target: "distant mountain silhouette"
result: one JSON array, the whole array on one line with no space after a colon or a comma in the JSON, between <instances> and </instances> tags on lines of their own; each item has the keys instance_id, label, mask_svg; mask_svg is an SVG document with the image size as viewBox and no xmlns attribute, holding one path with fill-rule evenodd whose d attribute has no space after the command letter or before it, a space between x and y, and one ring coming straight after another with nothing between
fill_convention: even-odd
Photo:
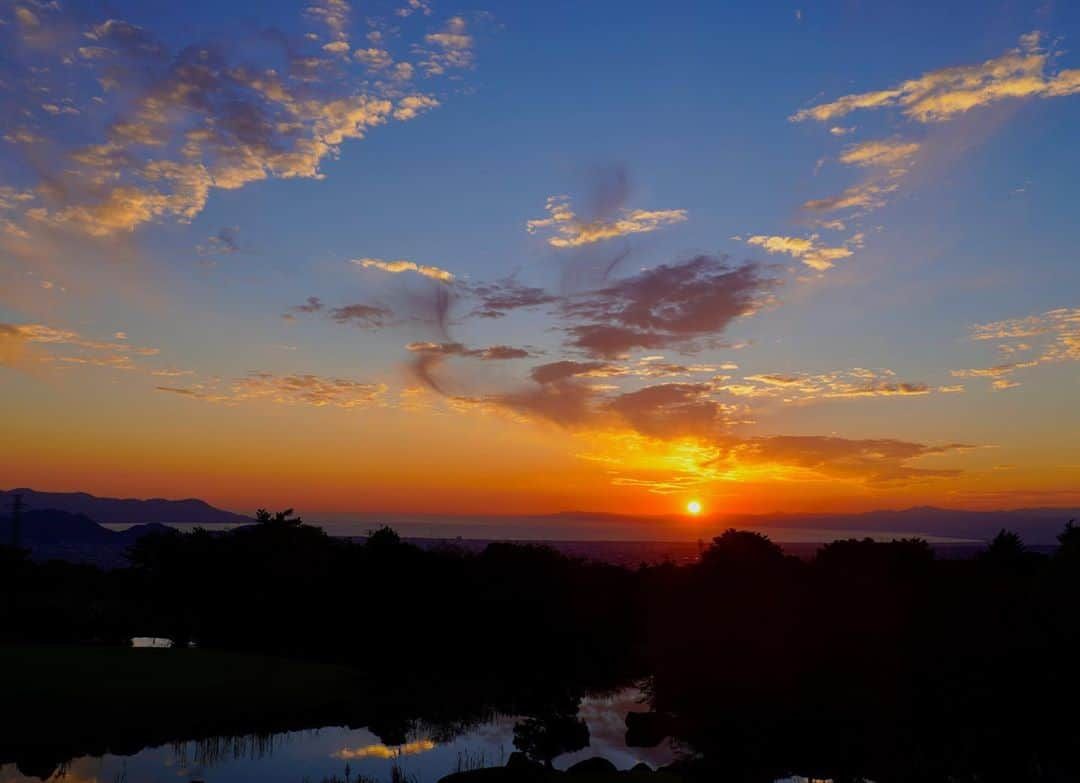
<instances>
[{"instance_id":1,"label":"distant mountain silhouette","mask_svg":"<svg viewBox=\"0 0 1080 783\"><path fill-rule=\"evenodd\" d=\"M96 522L105 524L114 523L142 524L147 523L180 524L251 523L251 518L216 508L199 499L172 500L157 498L146 499L98 497L85 493L40 492L26 487L9 490L0 490L0 515L10 513L12 495L21 493L26 511L56 510L78 515L84 515Z\"/></svg>"},{"instance_id":2,"label":"distant mountain silhouette","mask_svg":"<svg viewBox=\"0 0 1080 783\"><path fill-rule=\"evenodd\" d=\"M1080 515L1080 509L1049 507L983 511L971 511L924 506L900 510L879 510L855 514L796 514L742 515L724 519L724 524L736 527L811 528L930 535L979 540L990 540L1002 529L1014 530L1020 533L1025 541L1032 544L1053 544L1066 521Z\"/></svg>"},{"instance_id":3,"label":"distant mountain silhouette","mask_svg":"<svg viewBox=\"0 0 1080 783\"><path fill-rule=\"evenodd\" d=\"M1029 544L1053 545L1063 524L1071 518L1080 518L1080 508L1046 507L983 511L973 511L924 506L899 510L878 510L854 514L832 513L785 513L717 515L704 516L695 528L695 535L706 537L720 532L725 528L754 529L827 530L839 533L887 532L913 536L928 535L980 541L989 541L1002 529L1016 530ZM591 512L568 511L534 518L541 525L555 525L573 520L594 523L598 526L611 527L612 537L627 538L649 534L656 539L666 539L677 529L683 539L686 535L686 517L681 515L641 516Z\"/></svg>"},{"instance_id":4,"label":"distant mountain silhouette","mask_svg":"<svg viewBox=\"0 0 1080 783\"><path fill-rule=\"evenodd\" d=\"M103 568L113 568L128 565L125 554L130 546L142 536L167 529L164 525L157 523L142 524L120 531L113 531L103 527L84 515L51 509L24 511L20 531L20 542L22 547L30 550L32 558L37 561L58 560L93 564ZM9 544L12 536L11 517L0 517L0 543Z\"/></svg>"}]
</instances>

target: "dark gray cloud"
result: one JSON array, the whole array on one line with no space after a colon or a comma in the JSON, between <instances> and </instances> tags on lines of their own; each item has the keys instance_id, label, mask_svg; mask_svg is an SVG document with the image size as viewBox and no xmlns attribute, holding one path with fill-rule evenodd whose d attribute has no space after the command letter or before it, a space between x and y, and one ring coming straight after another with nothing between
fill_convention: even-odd
<instances>
[{"instance_id":1,"label":"dark gray cloud","mask_svg":"<svg viewBox=\"0 0 1080 783\"><path fill-rule=\"evenodd\" d=\"M468 293L479 300L479 304L471 311L470 316L485 318L499 318L514 310L541 306L558 302L559 298L542 288L523 285L512 279L508 278L491 283L476 285L468 289Z\"/></svg>"},{"instance_id":2,"label":"dark gray cloud","mask_svg":"<svg viewBox=\"0 0 1080 783\"><path fill-rule=\"evenodd\" d=\"M566 328L571 346L599 358L614 358L636 348L655 349L672 347L684 351L696 349L695 340L706 337L717 337L735 318L754 312L775 282L761 274L761 266L751 263L736 267L730 266L725 258L701 255L685 262L659 266L618 281L604 288L568 299L561 310L566 317L580 322Z\"/></svg>"},{"instance_id":3,"label":"dark gray cloud","mask_svg":"<svg viewBox=\"0 0 1080 783\"><path fill-rule=\"evenodd\" d=\"M716 435L724 423L724 406L710 398L711 388L708 384L668 383L651 386L635 391L618 395L608 404L608 408L617 413L636 431L647 436L662 438L687 437L706 438Z\"/></svg>"},{"instance_id":4,"label":"dark gray cloud","mask_svg":"<svg viewBox=\"0 0 1080 783\"><path fill-rule=\"evenodd\" d=\"M392 314L390 310L376 305L358 304L351 304L329 310L330 317L336 322L343 325L349 325L364 328L380 328L384 326Z\"/></svg>"}]
</instances>

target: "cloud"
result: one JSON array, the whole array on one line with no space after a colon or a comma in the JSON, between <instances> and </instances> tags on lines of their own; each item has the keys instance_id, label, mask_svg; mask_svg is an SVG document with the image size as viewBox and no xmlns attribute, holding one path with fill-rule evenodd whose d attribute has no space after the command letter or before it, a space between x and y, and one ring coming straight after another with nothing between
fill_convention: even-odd
<instances>
[{"instance_id":1,"label":"cloud","mask_svg":"<svg viewBox=\"0 0 1080 783\"><path fill-rule=\"evenodd\" d=\"M903 484L957 475L960 470L922 467L915 463L924 458L953 454L971 448L964 444L931 445L894 439L858 439L813 435L738 436L729 432L737 421L738 409L718 402L713 396L717 388L711 383L664 383L624 392L588 385L584 379L604 376L618 368L603 362L580 362L566 360L535 366L531 373L533 386L516 391L489 395L474 402L508 410L529 420L545 421L589 437L606 439L610 446L603 455L587 455L611 464L615 484L648 487L651 491L666 492L738 475L747 470L795 480L844 479L876 486ZM631 453L651 467L646 476L631 467Z\"/></svg>"},{"instance_id":2,"label":"cloud","mask_svg":"<svg viewBox=\"0 0 1080 783\"><path fill-rule=\"evenodd\" d=\"M371 68L378 69L389 67L393 62L391 55L387 50L376 47L358 48L353 54L354 58L358 61Z\"/></svg>"},{"instance_id":3,"label":"cloud","mask_svg":"<svg viewBox=\"0 0 1080 783\"><path fill-rule=\"evenodd\" d=\"M802 436L780 435L754 438L722 444L723 454L720 461L724 463L757 465L768 464L795 467L826 478L853 479L872 484L896 484L958 475L960 471L955 469L934 469L915 466L910 463L925 457L952 454L972 447L965 444L930 445L893 439L849 439L831 436Z\"/></svg>"},{"instance_id":4,"label":"cloud","mask_svg":"<svg viewBox=\"0 0 1080 783\"><path fill-rule=\"evenodd\" d=\"M415 47L417 53L423 56L420 65L428 76L442 75L450 69L466 69L471 67L474 61L473 46L473 37L468 33L466 21L460 15L449 19L441 31L425 35L425 42L431 47L427 49Z\"/></svg>"},{"instance_id":5,"label":"cloud","mask_svg":"<svg viewBox=\"0 0 1080 783\"><path fill-rule=\"evenodd\" d=\"M421 94L413 94L400 99L393 113L394 118L400 121L405 121L413 119L425 112L440 106L440 102L432 96Z\"/></svg>"},{"instance_id":6,"label":"cloud","mask_svg":"<svg viewBox=\"0 0 1080 783\"><path fill-rule=\"evenodd\" d=\"M894 192L898 189L898 184L894 182L883 182L871 180L848 187L839 195L825 198L809 200L802 205L803 209L814 212L831 212L850 209L863 213L883 207L886 202L885 196Z\"/></svg>"},{"instance_id":7,"label":"cloud","mask_svg":"<svg viewBox=\"0 0 1080 783\"><path fill-rule=\"evenodd\" d=\"M1025 369L1037 366L1040 363L1038 359L1025 362L1019 362L1005 363L983 368L951 370L951 374L955 377L982 377L997 378L1004 375L1010 374L1020 369Z\"/></svg>"},{"instance_id":8,"label":"cloud","mask_svg":"<svg viewBox=\"0 0 1080 783\"><path fill-rule=\"evenodd\" d=\"M478 359L484 361L501 361L528 358L531 354L526 349L503 345L495 345L483 348L470 349L460 342L415 342L407 344L406 349L415 356L406 368L420 383L442 395L448 396L448 392L441 381L435 377L435 371L447 357L456 356Z\"/></svg>"},{"instance_id":9,"label":"cloud","mask_svg":"<svg viewBox=\"0 0 1080 783\"><path fill-rule=\"evenodd\" d=\"M362 304L351 304L329 310L330 317L339 324L357 326L355 327L377 329L383 327L392 313L385 308L379 306Z\"/></svg>"},{"instance_id":10,"label":"cloud","mask_svg":"<svg viewBox=\"0 0 1080 783\"><path fill-rule=\"evenodd\" d=\"M583 322L566 327L570 345L598 358L615 358L635 348L655 349L669 347L693 351L696 338L716 337L737 317L756 312L775 282L762 277L760 267L754 263L732 268L723 258L702 255L681 263L658 266L600 289L571 298L563 305L563 314L570 319Z\"/></svg>"},{"instance_id":11,"label":"cloud","mask_svg":"<svg viewBox=\"0 0 1080 783\"><path fill-rule=\"evenodd\" d=\"M331 378L310 374L277 375L264 372L252 372L224 387L216 383L206 384L196 384L188 387L156 386L155 391L180 395L211 402L236 403L264 400L280 404L302 404L317 407L331 406L348 409L369 406L379 403L388 388L382 383L365 383L343 378Z\"/></svg>"},{"instance_id":12,"label":"cloud","mask_svg":"<svg viewBox=\"0 0 1080 783\"><path fill-rule=\"evenodd\" d=\"M920 144L915 142L907 142L899 140L875 140L848 146L839 157L842 163L864 167L885 167L896 168L903 167L920 150Z\"/></svg>"},{"instance_id":13,"label":"cloud","mask_svg":"<svg viewBox=\"0 0 1080 783\"><path fill-rule=\"evenodd\" d=\"M239 229L235 227L223 227L215 234L207 238L206 243L196 247L197 253L201 256L232 255L240 251L238 237Z\"/></svg>"},{"instance_id":14,"label":"cloud","mask_svg":"<svg viewBox=\"0 0 1080 783\"><path fill-rule=\"evenodd\" d=\"M467 348L461 343L410 342L406 347L409 352L443 356L459 356L475 358L482 360L505 360L526 358L530 356L529 350L503 345L495 345L483 348L471 349Z\"/></svg>"},{"instance_id":15,"label":"cloud","mask_svg":"<svg viewBox=\"0 0 1080 783\"><path fill-rule=\"evenodd\" d=\"M150 31L116 18L92 26L80 36L78 23L65 11L55 10L47 28L53 37L47 50L56 60L55 67L23 61L23 50L15 50L12 70L20 80L22 108L28 113L40 105L40 95L29 88L32 79L43 81L73 65L87 74L42 88L57 92L82 84L80 95L51 99L45 110L59 116L96 100L95 113L104 118L99 135L73 147L72 134L54 125L37 134L58 149L56 155L32 161L40 177L34 189L36 204L21 205L19 218L6 218L24 232L45 227L101 238L131 232L146 224L165 219L189 222L200 213L215 189L233 190L268 178L322 178L321 163L339 154L343 143L363 138L370 129L394 121L408 121L440 105L435 97L422 94L404 95L391 83L365 81L362 64L350 57L336 63L339 55L348 55L349 4L343 0L323 0L309 5L304 12L328 31L331 40L320 45L274 40L278 48L259 46L261 61L239 60L237 53L256 51L251 47L190 43L173 52Z\"/></svg>"},{"instance_id":16,"label":"cloud","mask_svg":"<svg viewBox=\"0 0 1080 783\"><path fill-rule=\"evenodd\" d=\"M512 310L532 308L554 303L560 301L558 297L541 288L525 286L512 279L508 278L499 281L474 285L468 289L469 293L480 300L480 304L469 314L475 317L488 318L501 318Z\"/></svg>"},{"instance_id":17,"label":"cloud","mask_svg":"<svg viewBox=\"0 0 1080 783\"><path fill-rule=\"evenodd\" d=\"M153 370L150 375L157 377L169 377L167 378L189 376L194 374L194 371L190 370L181 370L171 367Z\"/></svg>"},{"instance_id":18,"label":"cloud","mask_svg":"<svg viewBox=\"0 0 1080 783\"><path fill-rule=\"evenodd\" d=\"M323 310L325 306L319 297L308 297L305 303L300 305L294 306L292 310L299 313L314 313Z\"/></svg>"},{"instance_id":19,"label":"cloud","mask_svg":"<svg viewBox=\"0 0 1080 783\"><path fill-rule=\"evenodd\" d=\"M135 358L145 358L157 355L161 352L157 348L132 345L126 342L85 338L73 330L57 328L42 324L22 324L0 323L0 366L27 369L42 365L60 366L69 365L83 365L125 370L136 369ZM72 350L77 353L57 356L56 351Z\"/></svg>"},{"instance_id":20,"label":"cloud","mask_svg":"<svg viewBox=\"0 0 1080 783\"><path fill-rule=\"evenodd\" d=\"M620 209L616 218L610 219L581 220L571 208L569 198L565 196L552 196L547 199L546 207L549 217L527 221L526 227L529 233L535 233L542 229L553 229L555 234L547 239L549 245L559 248L571 248L628 235L655 231L664 226L682 222L687 219L687 211L683 209L658 210Z\"/></svg>"},{"instance_id":21,"label":"cloud","mask_svg":"<svg viewBox=\"0 0 1080 783\"><path fill-rule=\"evenodd\" d=\"M395 14L402 18L406 18L417 12L425 16L431 15L432 11L429 3L424 0L407 0L405 5L395 10Z\"/></svg>"},{"instance_id":22,"label":"cloud","mask_svg":"<svg viewBox=\"0 0 1080 783\"><path fill-rule=\"evenodd\" d=\"M622 368L606 362L596 361L585 362L570 360L562 360L535 366L531 371L531 378L537 383L542 385L559 382L572 378L581 377L609 377L614 374L623 374Z\"/></svg>"},{"instance_id":23,"label":"cloud","mask_svg":"<svg viewBox=\"0 0 1080 783\"><path fill-rule=\"evenodd\" d=\"M361 258L353 260L349 263L365 268L375 269L396 274L404 272L413 272L437 281L445 283L451 282L455 279L452 273L439 267L419 264L406 260L385 261L377 258Z\"/></svg>"},{"instance_id":24,"label":"cloud","mask_svg":"<svg viewBox=\"0 0 1080 783\"><path fill-rule=\"evenodd\" d=\"M807 266L818 271L823 271L832 267L835 261L853 256L853 252L850 247L862 247L863 239L862 234L857 234L840 246L832 247L820 245L818 233L807 237L799 237L756 235L751 236L746 240L748 244L761 247L768 253L783 253L799 259Z\"/></svg>"},{"instance_id":25,"label":"cloud","mask_svg":"<svg viewBox=\"0 0 1080 783\"><path fill-rule=\"evenodd\" d=\"M802 206L805 210L824 213L845 210L854 210L854 215L862 215L885 206L888 196L899 189L899 180L910 171L913 160L922 147L919 143L893 139L868 141L848 146L839 157L841 163L869 170L870 174L865 180L847 188L840 195L807 201ZM836 221L823 221L822 227L836 226ZM821 261L828 262L833 260L827 256Z\"/></svg>"},{"instance_id":26,"label":"cloud","mask_svg":"<svg viewBox=\"0 0 1080 783\"><path fill-rule=\"evenodd\" d=\"M373 758L382 759L388 759L397 758L404 755L412 755L429 751L437 747L436 743L428 738L407 742L401 745L390 747L383 744L375 744L354 748L343 748L331 754L332 757L345 760L352 760Z\"/></svg>"},{"instance_id":27,"label":"cloud","mask_svg":"<svg viewBox=\"0 0 1080 783\"><path fill-rule=\"evenodd\" d=\"M311 18L323 23L334 41L323 48L336 53L348 52L348 28L351 12L350 4L345 0L321 0L305 8L305 14ZM340 44L344 47L330 48L336 44Z\"/></svg>"},{"instance_id":28,"label":"cloud","mask_svg":"<svg viewBox=\"0 0 1080 783\"><path fill-rule=\"evenodd\" d=\"M851 369L819 374L797 373L762 373L745 376L741 381L719 385L718 388L738 397L775 397L787 402L803 402L821 399L848 399L878 397L907 397L929 395L933 390L928 383L918 382L896 381L895 372L889 369L873 370L862 368Z\"/></svg>"},{"instance_id":29,"label":"cloud","mask_svg":"<svg viewBox=\"0 0 1080 783\"><path fill-rule=\"evenodd\" d=\"M1001 320L973 326L971 330L971 340L995 340L1033 337L1057 333L1068 333L1080 327L1080 308L1059 308L1040 314L1013 319Z\"/></svg>"},{"instance_id":30,"label":"cloud","mask_svg":"<svg viewBox=\"0 0 1080 783\"><path fill-rule=\"evenodd\" d=\"M1014 388L1020 383L1007 381L1003 378L1017 371L1048 364L1080 360L1080 308L1058 308L1034 315L979 324L972 327L970 336L973 341L1006 341L996 347L998 352L1007 355L1034 352L1033 359L1001 363L986 367L951 370L953 377L983 377L993 379L992 386L996 389Z\"/></svg>"},{"instance_id":31,"label":"cloud","mask_svg":"<svg viewBox=\"0 0 1080 783\"><path fill-rule=\"evenodd\" d=\"M847 95L836 100L798 111L790 118L794 123L809 120L824 122L834 120L857 110L868 110L897 106L908 119L923 123L945 121L972 109L1009 99L1067 96L1080 92L1080 69L1062 70L1056 73L1047 73L1052 56L1040 47L1041 37L1037 31L1021 37L1019 47L980 64L950 67L932 71L888 89Z\"/></svg>"},{"instance_id":32,"label":"cloud","mask_svg":"<svg viewBox=\"0 0 1080 783\"><path fill-rule=\"evenodd\" d=\"M636 431L646 436L667 439L679 437L707 438L717 433L724 424L725 407L710 398L712 387L708 384L669 383L646 387L636 391L620 394L607 405L608 409L618 414Z\"/></svg>"}]
</instances>

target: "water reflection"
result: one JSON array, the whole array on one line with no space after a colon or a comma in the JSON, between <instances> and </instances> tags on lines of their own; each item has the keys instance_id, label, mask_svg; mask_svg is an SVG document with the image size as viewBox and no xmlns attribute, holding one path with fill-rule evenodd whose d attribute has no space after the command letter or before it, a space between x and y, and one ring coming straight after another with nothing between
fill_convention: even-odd
<instances>
[{"instance_id":1,"label":"water reflection","mask_svg":"<svg viewBox=\"0 0 1080 783\"><path fill-rule=\"evenodd\" d=\"M172 639L159 637L132 637L130 640L130 646L134 648L145 648L166 649L171 648L175 645Z\"/></svg>"},{"instance_id":2,"label":"water reflection","mask_svg":"<svg viewBox=\"0 0 1080 783\"><path fill-rule=\"evenodd\" d=\"M160 783L181 781L205 781L209 783L237 783L256 780L262 783L298 783L343 775L347 763L354 779L359 775L378 781L390 781L393 767L419 783L434 783L447 774L464 769L504 765L513 749L514 727L520 716L493 715L481 723L462 728L458 733L437 730L418 722L402 744L388 744L368 728L326 727L314 730L259 736L216 737L206 740L143 749L131 756L110 755L74 759L47 779L50 783ZM668 741L655 748L628 748L625 743L625 720L628 712L645 710L638 688L626 688L605 696L583 697L578 715L588 726L591 741L588 748L554 758L554 767L564 769L577 761L600 754L622 769L629 769L641 761L654 768L674 760L675 750ZM0 783L39 783L40 778L22 775L10 764L0 767Z\"/></svg>"},{"instance_id":3,"label":"water reflection","mask_svg":"<svg viewBox=\"0 0 1080 783\"><path fill-rule=\"evenodd\" d=\"M429 739L421 739L395 746L389 746L380 743L356 748L343 748L332 754L336 759L351 760L369 758L391 759L406 755L412 755L429 751L437 747L436 743Z\"/></svg>"}]
</instances>

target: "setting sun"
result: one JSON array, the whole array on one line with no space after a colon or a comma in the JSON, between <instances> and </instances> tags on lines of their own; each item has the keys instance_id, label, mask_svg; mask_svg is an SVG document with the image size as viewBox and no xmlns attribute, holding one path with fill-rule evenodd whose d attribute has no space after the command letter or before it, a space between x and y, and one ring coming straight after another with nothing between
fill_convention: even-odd
<instances>
[{"instance_id":1,"label":"setting sun","mask_svg":"<svg viewBox=\"0 0 1080 783\"><path fill-rule=\"evenodd\" d=\"M693 515L699 514L702 510L702 505L700 501L694 500L690 500L687 504L686 508L687 512Z\"/></svg>"}]
</instances>

